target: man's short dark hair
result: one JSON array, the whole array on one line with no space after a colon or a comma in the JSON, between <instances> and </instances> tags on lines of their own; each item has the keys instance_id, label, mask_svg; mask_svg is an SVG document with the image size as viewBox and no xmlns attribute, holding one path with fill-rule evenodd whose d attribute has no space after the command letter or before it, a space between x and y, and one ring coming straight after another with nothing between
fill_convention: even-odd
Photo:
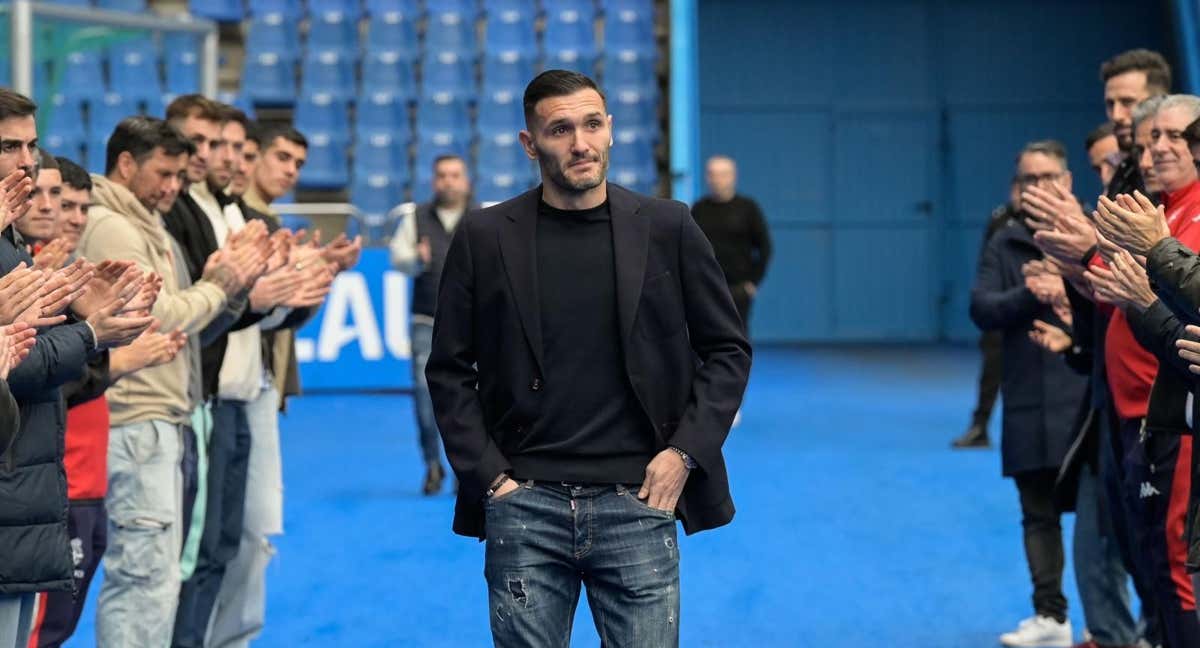
<instances>
[{"instance_id":1,"label":"man's short dark hair","mask_svg":"<svg viewBox=\"0 0 1200 648\"><path fill-rule=\"evenodd\" d=\"M55 158L62 176L63 184L75 190L91 191L93 187L90 175L84 168L69 159L62 156Z\"/></svg>"},{"instance_id":2,"label":"man's short dark hair","mask_svg":"<svg viewBox=\"0 0 1200 648\"><path fill-rule=\"evenodd\" d=\"M449 153L439 155L433 160L432 169L436 170L441 163L448 161L457 161L463 164L464 168L467 167L467 162L463 157L457 154Z\"/></svg>"},{"instance_id":3,"label":"man's short dark hair","mask_svg":"<svg viewBox=\"0 0 1200 648\"><path fill-rule=\"evenodd\" d=\"M220 104L224 112L223 123L236 122L240 124L249 133L249 126L251 121L244 111L234 106L230 105Z\"/></svg>"},{"instance_id":4,"label":"man's short dark hair","mask_svg":"<svg viewBox=\"0 0 1200 648\"><path fill-rule=\"evenodd\" d=\"M176 98L167 106L165 118L168 122L177 123L184 121L190 117L195 117L205 121L210 121L220 123L224 121L226 116L225 106L200 94L186 94Z\"/></svg>"},{"instance_id":5,"label":"man's short dark hair","mask_svg":"<svg viewBox=\"0 0 1200 648\"><path fill-rule=\"evenodd\" d=\"M39 169L43 169L58 170L59 168L56 158L47 151L39 149L38 152L38 165Z\"/></svg>"},{"instance_id":6,"label":"man's short dark hair","mask_svg":"<svg viewBox=\"0 0 1200 648\"><path fill-rule=\"evenodd\" d=\"M35 115L38 106L29 98L21 94L6 88L0 88L0 121L18 117L26 117Z\"/></svg>"},{"instance_id":7,"label":"man's short dark hair","mask_svg":"<svg viewBox=\"0 0 1200 648\"><path fill-rule=\"evenodd\" d=\"M1085 140L1085 150L1089 151L1096 143L1105 138L1114 135L1114 126L1112 122L1104 122L1088 134Z\"/></svg>"},{"instance_id":8,"label":"man's short dark hair","mask_svg":"<svg viewBox=\"0 0 1200 648\"><path fill-rule=\"evenodd\" d=\"M1200 117L1189 124L1182 134L1190 148L1191 147L1200 144Z\"/></svg>"},{"instance_id":9,"label":"man's short dark hair","mask_svg":"<svg viewBox=\"0 0 1200 648\"><path fill-rule=\"evenodd\" d=\"M258 144L261 150L265 151L273 145L278 137L295 144L307 150L308 142L304 135L290 125L282 123L274 123L252 122L247 130L247 139Z\"/></svg>"},{"instance_id":10,"label":"man's short dark hair","mask_svg":"<svg viewBox=\"0 0 1200 648\"><path fill-rule=\"evenodd\" d=\"M1058 159L1061 163L1064 170L1068 169L1068 160L1065 146L1059 141L1051 139L1028 142L1021 150L1016 158L1016 165L1019 166L1021 160L1025 155L1034 154L1041 154Z\"/></svg>"},{"instance_id":11,"label":"man's short dark hair","mask_svg":"<svg viewBox=\"0 0 1200 648\"><path fill-rule=\"evenodd\" d=\"M139 164L151 155L156 148L162 148L167 156L190 155L196 152L195 144L186 138L180 131L165 120L141 115L127 118L119 123L110 137L107 144L105 173L110 174L116 167L119 154L128 151Z\"/></svg>"},{"instance_id":12,"label":"man's short dark hair","mask_svg":"<svg viewBox=\"0 0 1200 648\"><path fill-rule=\"evenodd\" d=\"M524 114L527 127L531 124L536 112L536 105L543 99L570 95L583 90L589 89L597 91L606 107L606 98L593 79L583 74L572 71L557 69L552 69L544 72L535 77L527 86L524 93L523 102Z\"/></svg>"},{"instance_id":13,"label":"man's short dark hair","mask_svg":"<svg viewBox=\"0 0 1200 648\"><path fill-rule=\"evenodd\" d=\"M1147 89L1151 95L1166 94L1170 92L1172 77L1171 66L1161 54L1147 49L1140 48L1123 52L1102 63L1100 70L1100 76L1102 81L1106 82L1113 77L1133 71L1145 72Z\"/></svg>"}]
</instances>

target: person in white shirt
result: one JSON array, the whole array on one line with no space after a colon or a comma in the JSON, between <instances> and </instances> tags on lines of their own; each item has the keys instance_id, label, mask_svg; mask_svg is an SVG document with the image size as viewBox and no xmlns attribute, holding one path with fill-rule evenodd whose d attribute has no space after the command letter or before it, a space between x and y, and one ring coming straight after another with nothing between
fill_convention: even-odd
<instances>
[{"instance_id":1,"label":"person in white shirt","mask_svg":"<svg viewBox=\"0 0 1200 648\"><path fill-rule=\"evenodd\" d=\"M432 347L433 319L441 271L455 229L470 203L471 186L466 163L460 156L445 155L436 158L433 164L434 201L416 206L402 221L389 246L393 267L414 278L411 300L411 323L410 327L414 396L422 455L426 465L426 474L422 490L427 496L440 493L445 473L441 459L440 439L425 374L425 367Z\"/></svg>"}]
</instances>

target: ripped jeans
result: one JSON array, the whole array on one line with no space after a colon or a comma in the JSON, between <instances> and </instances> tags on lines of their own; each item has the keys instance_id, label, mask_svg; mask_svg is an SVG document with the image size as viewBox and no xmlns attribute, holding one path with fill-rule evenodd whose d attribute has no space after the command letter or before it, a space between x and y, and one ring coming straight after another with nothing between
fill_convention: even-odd
<instances>
[{"instance_id":1,"label":"ripped jeans","mask_svg":"<svg viewBox=\"0 0 1200 648\"><path fill-rule=\"evenodd\" d=\"M108 454L108 546L104 557L105 575L99 596L97 613L96 644L99 648L166 647L171 641L180 587L180 559L182 544L182 474L180 469L183 426L161 421L150 421L111 427Z\"/></svg>"},{"instance_id":2,"label":"ripped jeans","mask_svg":"<svg viewBox=\"0 0 1200 648\"><path fill-rule=\"evenodd\" d=\"M679 558L675 514L651 508L635 497L639 485L576 485L524 482L516 490L486 502L486 545L485 574L489 588L490 621L495 647L566 648L570 643L572 624L582 585L586 586L588 603L604 648L676 648L679 641Z\"/></svg>"}]
</instances>

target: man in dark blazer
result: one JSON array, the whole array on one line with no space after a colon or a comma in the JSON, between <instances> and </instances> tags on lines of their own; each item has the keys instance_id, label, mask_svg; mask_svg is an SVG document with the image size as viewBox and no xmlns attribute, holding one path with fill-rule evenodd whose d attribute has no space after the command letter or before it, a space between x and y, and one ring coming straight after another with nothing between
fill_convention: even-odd
<instances>
[{"instance_id":1,"label":"man in dark blazer","mask_svg":"<svg viewBox=\"0 0 1200 648\"><path fill-rule=\"evenodd\" d=\"M447 455L460 482L454 532L485 539L492 632L496 646L567 646L581 583L585 583L597 626L605 646L678 646L679 587L676 515L688 534L728 524L734 513L721 449L747 382L752 355L726 283L708 242L683 204L641 196L605 182L613 129L604 98L591 78L572 72L551 69L531 81L523 97L527 129L519 137L529 157L539 162L543 185L507 202L466 216L453 237L440 285L433 345L426 373Z\"/></svg>"}]
</instances>

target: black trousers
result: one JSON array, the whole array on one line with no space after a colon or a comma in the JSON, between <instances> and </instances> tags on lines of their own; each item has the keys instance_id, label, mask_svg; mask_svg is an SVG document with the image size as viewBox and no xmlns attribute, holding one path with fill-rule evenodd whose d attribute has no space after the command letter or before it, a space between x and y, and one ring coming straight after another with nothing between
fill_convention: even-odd
<instances>
[{"instance_id":1,"label":"black trousers","mask_svg":"<svg viewBox=\"0 0 1200 648\"><path fill-rule=\"evenodd\" d=\"M982 359L982 364L979 378L977 404L972 417L972 424L986 427L991 415L999 393L1003 369L1002 363L1003 355L1003 333L999 331L987 331L982 334L979 341Z\"/></svg>"},{"instance_id":2,"label":"black trousers","mask_svg":"<svg viewBox=\"0 0 1200 648\"><path fill-rule=\"evenodd\" d=\"M1127 454L1125 468L1126 494L1135 510L1136 551L1141 554L1147 573L1147 580L1154 594L1164 642L1169 648L1200 646L1200 621L1197 617L1194 590L1186 568L1187 547L1184 534L1187 503L1191 488L1191 466L1192 436L1160 433L1141 433Z\"/></svg>"},{"instance_id":3,"label":"black trousers","mask_svg":"<svg viewBox=\"0 0 1200 648\"><path fill-rule=\"evenodd\" d=\"M218 401L213 409L213 430L209 445L207 481L206 515L194 572L189 580L182 583L172 645L176 648L198 648L204 645L205 633L220 589L226 566L236 555L240 543L243 526L246 482L251 440L246 403L238 401Z\"/></svg>"},{"instance_id":4,"label":"black trousers","mask_svg":"<svg viewBox=\"0 0 1200 648\"><path fill-rule=\"evenodd\" d=\"M103 499L95 500L71 500L68 507L68 530L74 565L74 580L76 592L58 591L46 593L44 601L44 613L39 627L35 630L38 648L58 648L74 633L85 603L90 584L107 546L107 514Z\"/></svg>"},{"instance_id":5,"label":"black trousers","mask_svg":"<svg viewBox=\"0 0 1200 648\"><path fill-rule=\"evenodd\" d=\"M1037 470L1016 474L1015 479L1020 498L1025 552L1033 586L1033 606L1036 613L1063 622L1067 616L1067 601L1062 591L1062 578L1065 561L1060 516L1055 506L1053 495L1057 470Z\"/></svg>"}]
</instances>

